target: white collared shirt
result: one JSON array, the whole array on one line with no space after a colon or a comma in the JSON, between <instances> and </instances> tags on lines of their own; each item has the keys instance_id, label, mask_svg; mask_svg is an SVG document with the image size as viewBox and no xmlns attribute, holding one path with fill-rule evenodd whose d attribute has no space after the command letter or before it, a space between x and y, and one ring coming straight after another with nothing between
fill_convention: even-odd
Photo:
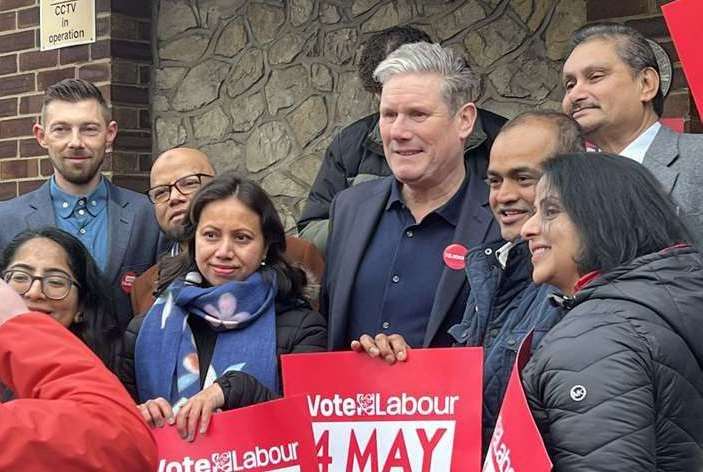
<instances>
[{"instance_id":1,"label":"white collared shirt","mask_svg":"<svg viewBox=\"0 0 703 472\"><path fill-rule=\"evenodd\" d=\"M624 149L620 153L620 155L627 157L636 161L641 164L643 161L646 153L656 136L662 125L657 121L641 134Z\"/></svg>"},{"instance_id":2,"label":"white collared shirt","mask_svg":"<svg viewBox=\"0 0 703 472\"><path fill-rule=\"evenodd\" d=\"M508 242L495 251L495 255L503 270L505 270L509 253L515 243L513 242Z\"/></svg>"}]
</instances>

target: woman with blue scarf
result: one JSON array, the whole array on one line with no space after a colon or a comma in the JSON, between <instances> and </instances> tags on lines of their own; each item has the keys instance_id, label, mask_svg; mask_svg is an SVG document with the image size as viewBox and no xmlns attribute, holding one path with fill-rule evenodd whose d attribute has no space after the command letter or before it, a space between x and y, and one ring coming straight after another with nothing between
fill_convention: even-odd
<instances>
[{"instance_id":1,"label":"woman with blue scarf","mask_svg":"<svg viewBox=\"0 0 703 472\"><path fill-rule=\"evenodd\" d=\"M304 273L284 260L285 238L283 226L271 200L257 184L228 172L217 177L201 189L191 202L185 234L186 251L161 261L157 301L144 317L134 318L127 332L138 333L135 344L126 343L126 362L121 370L123 382L128 386L136 382L136 396L142 416L153 426L176 423L184 439L194 440L196 429L205 433L213 410L237 408L273 399L280 395L278 355L289 353L326 351L326 322L302 297L306 281Z\"/></svg>"}]
</instances>

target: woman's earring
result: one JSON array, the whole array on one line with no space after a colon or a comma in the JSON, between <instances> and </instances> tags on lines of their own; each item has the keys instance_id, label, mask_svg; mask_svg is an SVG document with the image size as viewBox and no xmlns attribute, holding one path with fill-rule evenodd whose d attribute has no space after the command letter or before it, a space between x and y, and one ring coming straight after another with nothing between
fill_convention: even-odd
<instances>
[{"instance_id":1,"label":"woman's earring","mask_svg":"<svg viewBox=\"0 0 703 472\"><path fill-rule=\"evenodd\" d=\"M80 323L84 321L84 316L82 312L78 312L74 317L74 323Z\"/></svg>"},{"instance_id":2,"label":"woman's earring","mask_svg":"<svg viewBox=\"0 0 703 472\"><path fill-rule=\"evenodd\" d=\"M265 266L266 266L266 264L265 260L262 260L260 264L262 267Z\"/></svg>"}]
</instances>

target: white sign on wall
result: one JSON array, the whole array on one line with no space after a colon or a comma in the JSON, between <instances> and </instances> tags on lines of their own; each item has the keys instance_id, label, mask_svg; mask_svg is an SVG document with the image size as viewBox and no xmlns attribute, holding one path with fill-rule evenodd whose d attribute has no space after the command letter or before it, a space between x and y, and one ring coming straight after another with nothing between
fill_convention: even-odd
<instances>
[{"instance_id":1,"label":"white sign on wall","mask_svg":"<svg viewBox=\"0 0 703 472\"><path fill-rule=\"evenodd\" d=\"M95 0L40 0L40 24L41 50L43 51L81 44L91 43L95 41L96 34L95 27Z\"/></svg>"}]
</instances>

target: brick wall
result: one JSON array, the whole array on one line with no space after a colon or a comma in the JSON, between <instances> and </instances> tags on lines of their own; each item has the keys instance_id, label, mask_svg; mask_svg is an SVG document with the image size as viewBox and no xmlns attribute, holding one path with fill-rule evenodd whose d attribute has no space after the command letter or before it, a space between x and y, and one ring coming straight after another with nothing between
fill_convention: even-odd
<instances>
[{"instance_id":1,"label":"brick wall","mask_svg":"<svg viewBox=\"0 0 703 472\"><path fill-rule=\"evenodd\" d=\"M665 101L663 116L667 118L684 118L684 129L688 132L703 132L703 127L680 63L661 11L661 5L668 3L673 0L587 0L587 18L588 22L601 21L614 21L624 23L635 28L647 37L657 42L667 51L673 62L673 76L671 89Z\"/></svg>"},{"instance_id":2,"label":"brick wall","mask_svg":"<svg viewBox=\"0 0 703 472\"><path fill-rule=\"evenodd\" d=\"M145 188L151 161L151 137L149 111L149 82L151 74L151 6L149 0L96 0L96 39L94 43L43 52L39 50L39 0L0 0L0 199L8 199L34 189L52 174L52 167L45 152L34 140L31 129L39 114L42 94L48 85L64 78L77 77L92 81L99 86L108 101L112 103L113 116L120 127L113 155L103 166L104 173L116 183L138 190Z\"/></svg>"}]
</instances>

